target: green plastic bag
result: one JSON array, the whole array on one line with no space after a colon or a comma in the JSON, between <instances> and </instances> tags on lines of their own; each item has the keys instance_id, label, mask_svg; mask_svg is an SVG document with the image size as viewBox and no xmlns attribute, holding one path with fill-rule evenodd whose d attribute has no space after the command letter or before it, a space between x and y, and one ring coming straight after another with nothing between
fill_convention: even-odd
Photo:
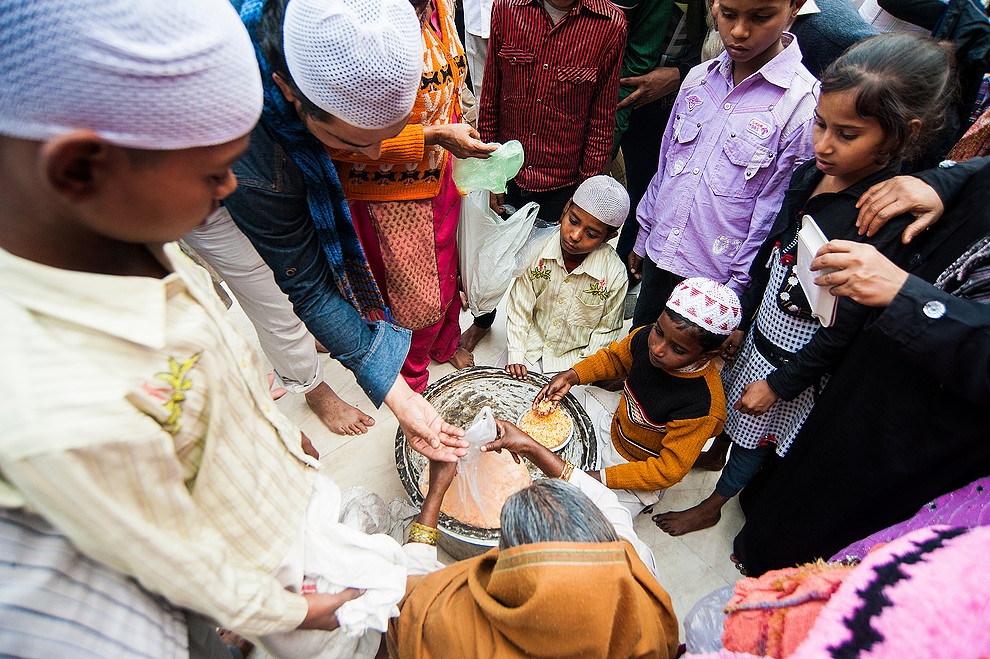
<instances>
[{"instance_id":1,"label":"green plastic bag","mask_svg":"<svg viewBox=\"0 0 990 659\"><path fill-rule=\"evenodd\" d=\"M452 176L454 181L461 193L486 190L497 194L506 193L507 182L517 174L523 165L524 155L520 141L513 140L503 144L486 159L469 158L454 161Z\"/></svg>"}]
</instances>

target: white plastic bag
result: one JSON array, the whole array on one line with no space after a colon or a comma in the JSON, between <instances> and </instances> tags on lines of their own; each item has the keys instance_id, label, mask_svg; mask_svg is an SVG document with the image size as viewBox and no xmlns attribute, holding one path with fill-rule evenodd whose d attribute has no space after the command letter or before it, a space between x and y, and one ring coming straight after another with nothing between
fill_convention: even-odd
<instances>
[{"instance_id":1,"label":"white plastic bag","mask_svg":"<svg viewBox=\"0 0 990 659\"><path fill-rule=\"evenodd\" d=\"M462 199L458 232L458 251L461 276L469 307L475 317L493 311L511 283L516 265L516 256L526 244L532 230L540 206L534 202L527 203L507 219L502 219L489 207L489 192L483 191L470 193Z\"/></svg>"},{"instance_id":2,"label":"white plastic bag","mask_svg":"<svg viewBox=\"0 0 990 659\"><path fill-rule=\"evenodd\" d=\"M734 594L734 585L729 585L715 590L698 600L685 617L683 621L687 651L694 654L716 653L723 648L722 637L726 615L723 610Z\"/></svg>"}]
</instances>

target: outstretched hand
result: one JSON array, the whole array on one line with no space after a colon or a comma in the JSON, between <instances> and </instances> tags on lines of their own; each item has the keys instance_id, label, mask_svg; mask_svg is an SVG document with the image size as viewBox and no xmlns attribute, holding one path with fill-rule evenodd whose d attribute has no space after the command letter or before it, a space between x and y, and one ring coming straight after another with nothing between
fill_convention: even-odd
<instances>
[{"instance_id":1,"label":"outstretched hand","mask_svg":"<svg viewBox=\"0 0 990 659\"><path fill-rule=\"evenodd\" d=\"M554 410L573 385L579 384L579 379L577 373L572 369L559 373L545 386L539 391L533 403L532 407L536 412L540 403L545 399L549 400L552 404L550 411Z\"/></svg>"},{"instance_id":2,"label":"outstretched hand","mask_svg":"<svg viewBox=\"0 0 990 659\"><path fill-rule=\"evenodd\" d=\"M902 242L907 245L914 237L937 221L945 210L941 199L932 187L922 180L912 176L897 176L874 185L867 190L858 200L856 205L859 210L856 224L859 235L873 236L891 219L905 213L911 213L917 219L907 227L902 234Z\"/></svg>"},{"instance_id":3,"label":"outstretched hand","mask_svg":"<svg viewBox=\"0 0 990 659\"><path fill-rule=\"evenodd\" d=\"M452 462L465 455L468 444L462 439L464 431L444 421L434 407L420 395L410 389L403 378L399 376L385 398L385 404L393 411L406 438L412 448L432 460Z\"/></svg>"}]
</instances>

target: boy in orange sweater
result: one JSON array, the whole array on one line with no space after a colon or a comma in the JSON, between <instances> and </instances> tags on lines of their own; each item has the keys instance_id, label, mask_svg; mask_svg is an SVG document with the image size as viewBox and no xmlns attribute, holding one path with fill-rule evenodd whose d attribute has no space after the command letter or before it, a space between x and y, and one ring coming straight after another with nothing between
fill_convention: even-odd
<instances>
[{"instance_id":1,"label":"boy in orange sweater","mask_svg":"<svg viewBox=\"0 0 990 659\"><path fill-rule=\"evenodd\" d=\"M660 491L680 481L691 468L707 440L720 432L726 417L725 399L719 375L713 361L726 337L737 327L741 315L738 297L725 286L705 278L690 278L678 284L655 324L634 329L629 336L602 349L557 376L538 394L534 406L546 398L557 404L573 386L613 378L626 378L619 405L612 416L610 434L598 436L602 470L589 473L617 492L620 500L635 515L659 500Z\"/></svg>"}]
</instances>

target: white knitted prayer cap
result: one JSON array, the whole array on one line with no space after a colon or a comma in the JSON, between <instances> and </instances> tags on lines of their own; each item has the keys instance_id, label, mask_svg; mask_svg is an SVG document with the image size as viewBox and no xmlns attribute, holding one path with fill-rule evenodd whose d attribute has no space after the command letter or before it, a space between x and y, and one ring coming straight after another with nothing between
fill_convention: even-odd
<instances>
[{"instance_id":1,"label":"white knitted prayer cap","mask_svg":"<svg viewBox=\"0 0 990 659\"><path fill-rule=\"evenodd\" d=\"M572 197L573 203L606 225L613 227L620 227L627 217L630 206L630 201L627 191L616 179L606 175L597 175L587 179L579 185Z\"/></svg>"},{"instance_id":2,"label":"white knitted prayer cap","mask_svg":"<svg viewBox=\"0 0 990 659\"><path fill-rule=\"evenodd\" d=\"M262 107L262 86L254 52L248 34L228 0L0 0L0 133L38 141L76 129L91 129L109 142L125 147L170 150L222 144L247 134L259 120Z\"/></svg>"},{"instance_id":3,"label":"white knitted prayer cap","mask_svg":"<svg viewBox=\"0 0 990 659\"><path fill-rule=\"evenodd\" d=\"M678 283L665 306L689 321L712 333L720 335L728 335L737 328L741 319L741 306L737 295L730 289L724 285L707 278L696 277L687 279Z\"/></svg>"},{"instance_id":4,"label":"white knitted prayer cap","mask_svg":"<svg viewBox=\"0 0 990 659\"><path fill-rule=\"evenodd\" d=\"M416 98L423 69L424 47L420 23L409 0L292 0L287 4L283 26L283 48L288 70L299 90L314 104L337 118L358 128L376 130L394 125L410 113Z\"/></svg>"}]
</instances>

